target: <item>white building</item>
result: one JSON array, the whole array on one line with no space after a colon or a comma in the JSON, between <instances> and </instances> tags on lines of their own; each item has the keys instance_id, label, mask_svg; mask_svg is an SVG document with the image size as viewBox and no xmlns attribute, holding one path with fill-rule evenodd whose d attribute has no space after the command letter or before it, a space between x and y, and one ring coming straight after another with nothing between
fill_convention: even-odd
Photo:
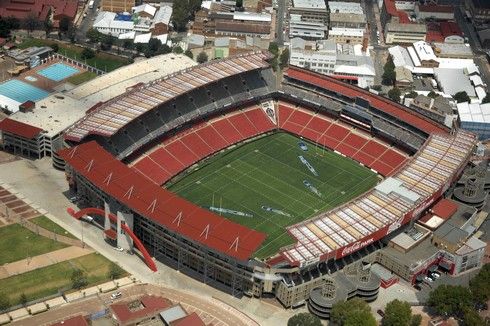
<instances>
[{"instance_id":1,"label":"white building","mask_svg":"<svg viewBox=\"0 0 490 326\"><path fill-rule=\"evenodd\" d=\"M117 13L102 11L96 16L93 26L99 32L107 35L118 36L121 34L125 34L134 31L134 25L133 21L116 20Z\"/></svg>"},{"instance_id":2,"label":"white building","mask_svg":"<svg viewBox=\"0 0 490 326\"><path fill-rule=\"evenodd\" d=\"M323 39L327 38L327 28L323 22L306 21L302 20L301 16L296 14L290 14L289 33L289 38L300 37L306 39Z\"/></svg>"},{"instance_id":3,"label":"white building","mask_svg":"<svg viewBox=\"0 0 490 326\"><path fill-rule=\"evenodd\" d=\"M328 33L328 38L332 40L337 43L362 44L363 43L364 35L364 29L350 28L343 28L333 27Z\"/></svg>"},{"instance_id":4,"label":"white building","mask_svg":"<svg viewBox=\"0 0 490 326\"><path fill-rule=\"evenodd\" d=\"M360 3L352 2L328 1L328 5L330 12L344 13L359 14L364 14L363 8L361 7Z\"/></svg>"},{"instance_id":5,"label":"white building","mask_svg":"<svg viewBox=\"0 0 490 326\"><path fill-rule=\"evenodd\" d=\"M461 127L465 129L473 132L477 134L480 139L490 139L490 103L483 104L475 103L471 103L465 102L463 103L458 103L457 106Z\"/></svg>"}]
</instances>

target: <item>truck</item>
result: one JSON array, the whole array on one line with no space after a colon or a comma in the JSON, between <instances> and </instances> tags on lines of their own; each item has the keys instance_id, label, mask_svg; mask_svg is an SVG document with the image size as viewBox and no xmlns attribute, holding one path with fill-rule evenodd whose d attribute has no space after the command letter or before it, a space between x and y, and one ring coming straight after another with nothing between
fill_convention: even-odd
<instances>
[{"instance_id":1,"label":"truck","mask_svg":"<svg viewBox=\"0 0 490 326\"><path fill-rule=\"evenodd\" d=\"M93 9L94 7L94 0L90 0L88 7L89 9Z\"/></svg>"}]
</instances>

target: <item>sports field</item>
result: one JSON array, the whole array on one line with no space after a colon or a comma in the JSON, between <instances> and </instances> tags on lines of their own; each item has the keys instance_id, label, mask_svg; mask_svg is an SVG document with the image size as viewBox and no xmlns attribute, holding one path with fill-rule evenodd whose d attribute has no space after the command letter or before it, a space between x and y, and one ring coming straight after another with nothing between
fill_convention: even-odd
<instances>
[{"instance_id":1,"label":"sports field","mask_svg":"<svg viewBox=\"0 0 490 326\"><path fill-rule=\"evenodd\" d=\"M348 201L373 187L378 181L378 175L354 161L317 146L287 133L280 132L231 148L200 163L179 180L167 185L168 189L191 201L226 217L238 223L267 234L266 240L254 255L260 258L265 258L277 252L280 247L293 243L293 239L287 234L285 227L299 222Z\"/></svg>"}]
</instances>

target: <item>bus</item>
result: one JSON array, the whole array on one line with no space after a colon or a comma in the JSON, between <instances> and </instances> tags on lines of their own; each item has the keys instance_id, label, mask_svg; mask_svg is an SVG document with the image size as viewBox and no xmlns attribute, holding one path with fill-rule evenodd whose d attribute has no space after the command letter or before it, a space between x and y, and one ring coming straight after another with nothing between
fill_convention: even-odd
<instances>
[{"instance_id":1,"label":"bus","mask_svg":"<svg viewBox=\"0 0 490 326\"><path fill-rule=\"evenodd\" d=\"M88 8L91 9L93 9L94 5L94 0L90 0Z\"/></svg>"}]
</instances>

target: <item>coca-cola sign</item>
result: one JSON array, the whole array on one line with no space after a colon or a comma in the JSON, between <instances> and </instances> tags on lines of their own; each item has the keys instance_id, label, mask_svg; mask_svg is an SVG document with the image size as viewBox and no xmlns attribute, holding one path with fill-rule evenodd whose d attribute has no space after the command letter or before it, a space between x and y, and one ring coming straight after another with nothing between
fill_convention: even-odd
<instances>
[{"instance_id":1,"label":"coca-cola sign","mask_svg":"<svg viewBox=\"0 0 490 326\"><path fill-rule=\"evenodd\" d=\"M372 237L368 239L363 241L358 241L353 244L350 246L344 248L341 253L341 257L343 257L352 253L374 242L374 238Z\"/></svg>"}]
</instances>

